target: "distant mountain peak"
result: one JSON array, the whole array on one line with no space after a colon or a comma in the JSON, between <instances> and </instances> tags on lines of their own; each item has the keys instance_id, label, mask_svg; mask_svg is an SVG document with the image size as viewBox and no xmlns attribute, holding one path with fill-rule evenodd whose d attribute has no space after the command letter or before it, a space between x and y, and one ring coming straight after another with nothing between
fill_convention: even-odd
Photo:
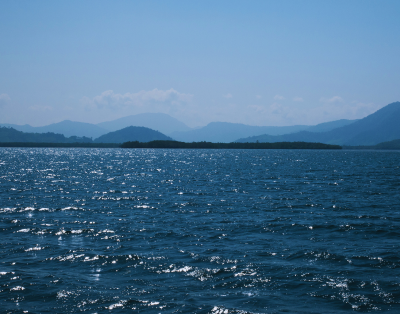
<instances>
[{"instance_id":1,"label":"distant mountain peak","mask_svg":"<svg viewBox=\"0 0 400 314\"><path fill-rule=\"evenodd\" d=\"M165 135L158 131L153 130L149 128L137 126L129 126L119 130L111 132L101 136L94 141L97 143L122 143L130 141L148 142L156 140L171 140L173 139Z\"/></svg>"},{"instance_id":2,"label":"distant mountain peak","mask_svg":"<svg viewBox=\"0 0 400 314\"><path fill-rule=\"evenodd\" d=\"M120 118L115 120L104 122L97 124L99 126L110 131L114 131L130 126L137 126L146 127L160 132L168 135L174 132L184 131L188 131L191 129L187 125L165 113L142 113L140 114L132 115Z\"/></svg>"}]
</instances>

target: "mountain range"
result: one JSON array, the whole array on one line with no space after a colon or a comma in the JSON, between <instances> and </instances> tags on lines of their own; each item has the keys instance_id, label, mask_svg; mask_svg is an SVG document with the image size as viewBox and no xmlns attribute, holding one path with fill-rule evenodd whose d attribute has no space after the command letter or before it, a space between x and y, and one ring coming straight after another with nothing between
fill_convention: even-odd
<instances>
[{"instance_id":1,"label":"mountain range","mask_svg":"<svg viewBox=\"0 0 400 314\"><path fill-rule=\"evenodd\" d=\"M291 142L296 141L313 142L317 142L329 144L347 145L351 146L360 145L375 145L379 143L393 140L400 139L400 102L394 102L384 107L372 114L364 118L347 125L324 132L316 132L302 131L290 134L279 135L275 136L267 134L239 139L235 142Z\"/></svg>"},{"instance_id":2,"label":"mountain range","mask_svg":"<svg viewBox=\"0 0 400 314\"><path fill-rule=\"evenodd\" d=\"M286 126L252 126L238 123L218 122L213 122L201 128L183 132L175 132L169 135L173 138L179 141L188 142L196 142L203 141L227 143L235 141L241 137L249 137L262 134L277 135L289 134L305 130L312 132L319 132L327 130L331 130L335 128L352 123L357 120L344 120L339 120L320 124L313 126L304 125Z\"/></svg>"},{"instance_id":3,"label":"mountain range","mask_svg":"<svg viewBox=\"0 0 400 314\"><path fill-rule=\"evenodd\" d=\"M166 141L172 141L171 138L157 131L143 127L135 127L131 126L117 131L111 132L108 133L99 137L94 141L90 138L86 137L80 137L74 136L66 137L62 134L58 134L50 132L44 133L31 133L19 131L9 127L0 127L0 143L8 143L12 142L19 143L23 142L26 143L122 143L130 141L148 142L157 140Z\"/></svg>"},{"instance_id":4,"label":"mountain range","mask_svg":"<svg viewBox=\"0 0 400 314\"><path fill-rule=\"evenodd\" d=\"M364 145L375 145L382 142L400 139L400 102L395 102L362 119L356 120L349 120L343 119L319 124L314 126L302 125L276 127L272 126L252 126L243 124L223 122L213 122L201 128L191 129L182 122L166 114L158 113L152 113L133 115L115 120L96 124L77 122L67 120L41 127L34 127L27 125L0 124L3 126L32 134L47 133L55 135L61 135L67 138L71 137L80 140L109 143L121 143L127 141L177 140L184 142L198 142L202 141L226 143L233 142L316 142L349 146ZM11 138L39 139L38 135L24 135L20 133L11 135L3 130L0 134L0 142L9 142ZM65 142L70 140L58 138L57 141ZM42 138L51 139L51 135L47 135ZM18 143L26 140L17 140Z\"/></svg>"},{"instance_id":5,"label":"mountain range","mask_svg":"<svg viewBox=\"0 0 400 314\"><path fill-rule=\"evenodd\" d=\"M6 127L10 127L19 131L35 133L45 133L49 132L62 134L67 137L72 136L87 137L95 139L110 132L119 130L129 126L139 126L149 128L165 134L169 134L175 132L182 132L192 130L182 122L166 114L160 113L145 113L143 114L132 115L111 121L104 122L97 124L78 122L67 120L45 126L35 127L28 125L4 124L0 124L0 126Z\"/></svg>"},{"instance_id":6,"label":"mountain range","mask_svg":"<svg viewBox=\"0 0 400 314\"><path fill-rule=\"evenodd\" d=\"M286 126L254 126L236 123L220 122L213 122L203 127L195 129L190 128L182 122L166 114L160 113L148 113L144 114L132 115L111 121L94 124L66 120L45 126L37 127L33 127L29 125L0 124L0 126L9 127L13 128L19 131L35 133L45 133L49 132L61 134L67 137L73 136L84 137L95 139L112 131L116 131L129 126L140 126L149 128L160 132L176 140L186 142L196 142L203 141L229 143L241 138L256 136L263 134L276 135L281 135L306 130L313 132L327 131L341 126L350 124L357 120L339 120L320 124L313 126L304 125Z\"/></svg>"},{"instance_id":7,"label":"mountain range","mask_svg":"<svg viewBox=\"0 0 400 314\"><path fill-rule=\"evenodd\" d=\"M72 136L67 138L62 134L57 134L49 132L45 133L30 133L19 131L9 127L0 127L0 142L4 143L11 142L24 142L47 143L88 143L92 142L91 138L83 137Z\"/></svg>"}]
</instances>

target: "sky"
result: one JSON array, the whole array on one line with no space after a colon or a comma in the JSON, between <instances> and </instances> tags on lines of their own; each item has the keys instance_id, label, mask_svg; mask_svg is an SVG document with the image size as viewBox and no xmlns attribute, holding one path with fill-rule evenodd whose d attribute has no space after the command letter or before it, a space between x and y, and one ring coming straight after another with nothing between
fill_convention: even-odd
<instances>
[{"instance_id":1,"label":"sky","mask_svg":"<svg viewBox=\"0 0 400 314\"><path fill-rule=\"evenodd\" d=\"M230 122L264 126L311 125L334 120L363 118L390 103L400 100L400 0L346 0L218 1L151 1L89 1L21 1L0 0L0 123L25 124L41 126L66 120L99 123L134 114L153 112L167 113L192 127L203 126L214 121Z\"/></svg>"}]
</instances>

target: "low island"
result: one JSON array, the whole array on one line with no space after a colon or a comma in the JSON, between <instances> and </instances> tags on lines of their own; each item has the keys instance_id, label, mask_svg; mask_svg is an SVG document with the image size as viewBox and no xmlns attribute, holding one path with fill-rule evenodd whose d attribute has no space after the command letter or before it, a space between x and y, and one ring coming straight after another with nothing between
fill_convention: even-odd
<instances>
[{"instance_id":1,"label":"low island","mask_svg":"<svg viewBox=\"0 0 400 314\"><path fill-rule=\"evenodd\" d=\"M121 148L168 148L197 149L341 149L342 147L338 145L332 145L320 143L298 142L287 142L265 143L240 143L236 142L228 143L222 143L204 142L206 141L198 142L193 142L191 143L175 141L155 141L147 142L129 141L131 142L126 142L121 145Z\"/></svg>"},{"instance_id":2,"label":"low island","mask_svg":"<svg viewBox=\"0 0 400 314\"><path fill-rule=\"evenodd\" d=\"M0 142L0 147L39 147L62 148L143 148L166 149L342 149L342 147L338 145L332 145L320 143L300 142L287 142L265 143L239 143L235 142L231 143L196 142L189 143L169 140L156 140L148 142L131 141L120 144L116 143L85 143L81 142L73 143L61 143L29 142Z\"/></svg>"}]
</instances>

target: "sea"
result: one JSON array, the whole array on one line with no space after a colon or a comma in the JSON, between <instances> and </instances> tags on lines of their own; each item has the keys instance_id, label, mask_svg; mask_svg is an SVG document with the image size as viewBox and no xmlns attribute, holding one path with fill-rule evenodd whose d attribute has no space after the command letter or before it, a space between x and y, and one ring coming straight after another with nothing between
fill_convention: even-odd
<instances>
[{"instance_id":1,"label":"sea","mask_svg":"<svg viewBox=\"0 0 400 314\"><path fill-rule=\"evenodd\" d=\"M84 148L0 148L0 313L208 313L212 314L245 313L400 313L400 151L312 150L219 150L197 149L106 149Z\"/></svg>"}]
</instances>

